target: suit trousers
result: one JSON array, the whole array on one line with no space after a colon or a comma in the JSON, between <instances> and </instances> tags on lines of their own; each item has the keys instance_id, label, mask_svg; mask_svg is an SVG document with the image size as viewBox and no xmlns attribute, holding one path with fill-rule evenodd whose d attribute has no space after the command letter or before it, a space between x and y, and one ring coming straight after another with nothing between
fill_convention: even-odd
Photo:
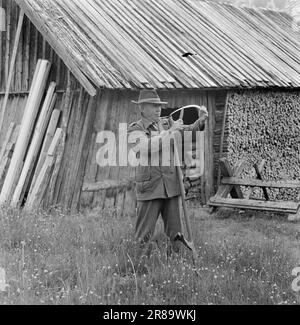
<instances>
[{"instance_id":1,"label":"suit trousers","mask_svg":"<svg viewBox=\"0 0 300 325\"><path fill-rule=\"evenodd\" d=\"M180 196L174 196L176 197L167 198L155 199L147 201L138 201L137 206L137 218L135 232L136 238L140 241L145 242L149 241L152 237L154 233L156 224L159 216L161 213L163 221L165 232L170 239L172 241L177 234L182 232L182 225L180 215Z\"/></svg>"}]
</instances>

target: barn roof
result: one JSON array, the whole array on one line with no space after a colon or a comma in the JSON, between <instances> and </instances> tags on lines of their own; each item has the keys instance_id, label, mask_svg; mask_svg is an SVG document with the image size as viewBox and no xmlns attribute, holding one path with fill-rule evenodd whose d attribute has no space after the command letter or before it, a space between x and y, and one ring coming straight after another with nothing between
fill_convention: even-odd
<instances>
[{"instance_id":1,"label":"barn roof","mask_svg":"<svg viewBox=\"0 0 300 325\"><path fill-rule=\"evenodd\" d=\"M300 42L292 28L291 17L284 13L253 9L193 0L57 0L16 0L16 1L82 84L88 85L90 80L96 87L113 88L138 88L153 87L161 89L166 88L214 88L249 87L300 87ZM187 51L197 55L182 57Z\"/></svg>"}]
</instances>

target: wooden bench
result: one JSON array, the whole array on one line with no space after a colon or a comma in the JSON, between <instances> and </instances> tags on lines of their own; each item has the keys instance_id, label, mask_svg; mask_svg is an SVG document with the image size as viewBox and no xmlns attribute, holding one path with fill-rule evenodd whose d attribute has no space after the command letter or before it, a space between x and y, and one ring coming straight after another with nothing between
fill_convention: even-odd
<instances>
[{"instance_id":1,"label":"wooden bench","mask_svg":"<svg viewBox=\"0 0 300 325\"><path fill-rule=\"evenodd\" d=\"M275 212L282 212L290 214L289 216L289 220L300 220L300 194L298 197L297 202L291 201L271 201L269 197L267 189L270 188L283 188L300 189L300 181L264 181L261 174L265 163L264 159L259 165L255 164L254 166L256 173L256 179L242 179L240 176L246 163L242 159L233 169L227 160L224 158L220 160L221 180L218 190L215 196L210 198L209 205L213 207L221 207L245 209L270 211ZM249 199L255 187L262 188L265 200ZM242 193L241 186L251 187L246 193Z\"/></svg>"}]
</instances>

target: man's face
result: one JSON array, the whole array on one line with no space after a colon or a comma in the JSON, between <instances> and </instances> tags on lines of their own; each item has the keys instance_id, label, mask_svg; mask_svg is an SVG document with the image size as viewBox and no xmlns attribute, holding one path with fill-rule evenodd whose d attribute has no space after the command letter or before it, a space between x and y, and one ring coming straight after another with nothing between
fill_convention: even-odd
<instances>
[{"instance_id":1,"label":"man's face","mask_svg":"<svg viewBox=\"0 0 300 325\"><path fill-rule=\"evenodd\" d=\"M145 117L150 120L154 122L158 122L161 115L161 105L159 104L148 103L145 103L141 104L141 110L144 116Z\"/></svg>"}]
</instances>

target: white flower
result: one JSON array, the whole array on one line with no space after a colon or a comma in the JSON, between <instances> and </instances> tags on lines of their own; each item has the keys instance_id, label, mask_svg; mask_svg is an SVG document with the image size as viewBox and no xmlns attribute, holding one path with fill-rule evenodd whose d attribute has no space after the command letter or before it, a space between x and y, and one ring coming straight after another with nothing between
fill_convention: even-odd
<instances>
[{"instance_id":1,"label":"white flower","mask_svg":"<svg viewBox=\"0 0 300 325\"><path fill-rule=\"evenodd\" d=\"M9 285L6 282L6 276L5 269L0 267L0 292L4 292Z\"/></svg>"}]
</instances>

